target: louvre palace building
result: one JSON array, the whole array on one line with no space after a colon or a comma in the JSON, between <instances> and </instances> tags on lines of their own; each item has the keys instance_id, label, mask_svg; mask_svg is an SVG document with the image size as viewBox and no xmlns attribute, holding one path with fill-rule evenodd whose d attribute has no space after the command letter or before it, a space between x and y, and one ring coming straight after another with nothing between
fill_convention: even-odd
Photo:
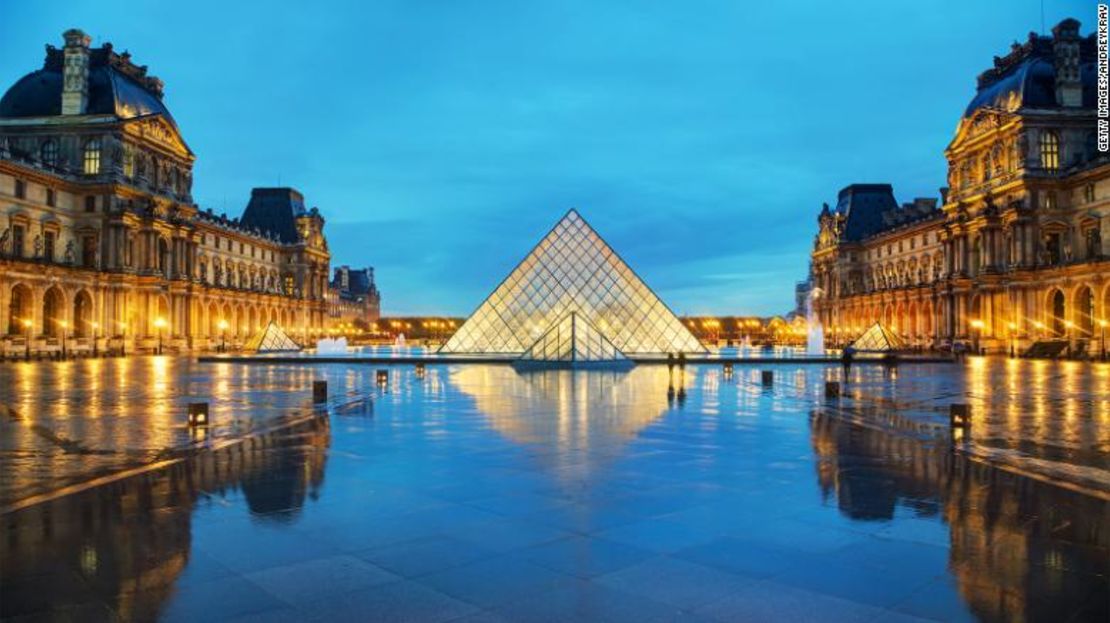
<instances>
[{"instance_id":1,"label":"louvre palace building","mask_svg":"<svg viewBox=\"0 0 1110 623\"><path fill-rule=\"evenodd\" d=\"M301 193L289 188L254 188L242 216L233 219L199 208L191 197L194 156L163 100L163 83L109 44L91 49L89 36L78 30L68 30L61 49L48 45L44 65L13 84L0 101L0 348L7 354L95 349L151 350L163 343L167 349L210 349L223 343L235 346L273 320L300 340L322 329L326 321L330 253L323 232L324 220L316 208L307 209Z\"/></svg>"},{"instance_id":2,"label":"louvre palace building","mask_svg":"<svg viewBox=\"0 0 1110 623\"><path fill-rule=\"evenodd\" d=\"M1073 355L1097 352L1110 310L1110 160L1096 145L1096 35L1082 36L1078 21L1068 18L1053 28L1051 36L1029 35L978 77L977 91L959 121L954 137L945 151L949 177L939 199L925 198L899 204L889 184L853 184L841 190L835 207L821 209L809 278L815 293L815 309L833 342L844 343L878 320L912 344L927 348L961 343L990 352L1022 351L1035 341L1058 341Z\"/></svg>"}]
</instances>

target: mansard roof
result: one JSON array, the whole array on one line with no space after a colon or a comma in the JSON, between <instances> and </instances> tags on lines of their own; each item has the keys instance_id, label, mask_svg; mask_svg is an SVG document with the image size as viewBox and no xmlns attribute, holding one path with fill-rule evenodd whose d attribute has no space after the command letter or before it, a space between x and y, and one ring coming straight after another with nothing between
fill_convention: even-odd
<instances>
[{"instance_id":1,"label":"mansard roof","mask_svg":"<svg viewBox=\"0 0 1110 623\"><path fill-rule=\"evenodd\" d=\"M965 109L964 118L970 117L980 108L994 108L1011 111L1023 108L1044 109L1060 108L1056 96L1056 77L1054 37L1030 33L1025 44L1013 43L1009 55L994 58L994 66L979 75L976 94ZM1082 88L1082 107L1094 109L1096 96L1096 55L1095 34L1078 40L1080 52L1079 65ZM1062 22L1054 31L1064 27L1078 31L1079 23L1070 19Z\"/></svg>"},{"instance_id":2,"label":"mansard roof","mask_svg":"<svg viewBox=\"0 0 1110 623\"><path fill-rule=\"evenodd\" d=\"M116 54L109 42L101 47L89 50L88 100L86 112L91 115L111 115L123 120L152 115L161 115L177 129L176 123L162 100L162 81L147 74L147 67L131 64L129 53ZM26 75L9 88L0 101L0 117L14 118L56 116L61 114L64 54L62 49L47 45L47 54L42 68Z\"/></svg>"},{"instance_id":3,"label":"mansard roof","mask_svg":"<svg viewBox=\"0 0 1110 623\"><path fill-rule=\"evenodd\" d=\"M842 230L842 239L849 242L857 242L880 231L883 227L883 211L897 209L898 205L894 197L892 186L888 184L852 184L839 191L835 212L845 220Z\"/></svg>"},{"instance_id":4,"label":"mansard roof","mask_svg":"<svg viewBox=\"0 0 1110 623\"><path fill-rule=\"evenodd\" d=\"M300 238L296 226L296 218L307 215L302 194L296 190L288 187L279 187L275 188L252 188L251 198L240 220L240 225L247 228L254 228L274 234L282 243L290 244L298 242Z\"/></svg>"}]
</instances>

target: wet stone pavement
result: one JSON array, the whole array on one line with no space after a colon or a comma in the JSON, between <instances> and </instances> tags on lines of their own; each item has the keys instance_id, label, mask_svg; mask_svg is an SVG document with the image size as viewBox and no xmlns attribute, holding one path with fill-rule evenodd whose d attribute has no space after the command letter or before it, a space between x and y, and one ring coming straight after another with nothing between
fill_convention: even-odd
<instances>
[{"instance_id":1,"label":"wet stone pavement","mask_svg":"<svg viewBox=\"0 0 1110 623\"><path fill-rule=\"evenodd\" d=\"M665 366L640 366L628 372L517 372L499 365L393 367L387 387L375 387L373 366L240 366L138 358L118 361L0 365L0 394L9 410L0 424L0 458L7 501L49 488L54 474L70 482L178 447L235 437L314 410L307 400L313 378L327 379L336 398L312 419L164 467L0 516L0 616L7 620L721 621L796 620L843 621L1106 621L1110 615L1110 487L1105 487L1110 427L1110 366L975 359L964 365L855 366L841 401L823 399L824 380L839 380L840 369L786 364L738 368L731 378L716 367L692 367L670 380ZM200 441L179 425L181 404L208 392L216 426ZM946 428L948 402L972 404L970 436L953 442ZM774 387L761 387L759 368L774 369Z\"/></svg>"}]
</instances>

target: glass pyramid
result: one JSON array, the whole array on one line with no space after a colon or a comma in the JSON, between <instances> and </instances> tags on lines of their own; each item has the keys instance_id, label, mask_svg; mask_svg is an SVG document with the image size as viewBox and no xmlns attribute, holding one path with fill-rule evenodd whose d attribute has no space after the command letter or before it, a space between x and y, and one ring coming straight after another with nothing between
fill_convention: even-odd
<instances>
[{"instance_id":1,"label":"glass pyramid","mask_svg":"<svg viewBox=\"0 0 1110 623\"><path fill-rule=\"evenodd\" d=\"M674 352L705 352L704 348L681 322L588 224L575 210L570 210L477 309L439 351L443 353L524 353L554 326L574 312L608 341L617 350L627 355L661 355Z\"/></svg>"},{"instance_id":2,"label":"glass pyramid","mask_svg":"<svg viewBox=\"0 0 1110 623\"><path fill-rule=\"evenodd\" d=\"M545 362L558 362L572 365L581 362L604 362L627 361L626 357L602 334L586 320L579 318L577 312L572 312L554 325L526 350L520 358L521 361Z\"/></svg>"},{"instance_id":3,"label":"glass pyramid","mask_svg":"<svg viewBox=\"0 0 1110 623\"><path fill-rule=\"evenodd\" d=\"M855 340L850 346L856 350L863 352L884 352L903 349L905 344L901 338L891 330L876 322Z\"/></svg>"},{"instance_id":4,"label":"glass pyramid","mask_svg":"<svg viewBox=\"0 0 1110 623\"><path fill-rule=\"evenodd\" d=\"M262 331L248 340L244 347L246 351L261 353L272 352L286 352L301 351L302 347L291 339L277 324L271 321Z\"/></svg>"}]
</instances>

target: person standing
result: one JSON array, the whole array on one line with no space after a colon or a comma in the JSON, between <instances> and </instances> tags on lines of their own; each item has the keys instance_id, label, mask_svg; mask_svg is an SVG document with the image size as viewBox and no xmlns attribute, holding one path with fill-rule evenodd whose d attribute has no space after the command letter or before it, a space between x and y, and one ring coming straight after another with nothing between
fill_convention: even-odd
<instances>
[{"instance_id":1,"label":"person standing","mask_svg":"<svg viewBox=\"0 0 1110 623\"><path fill-rule=\"evenodd\" d=\"M843 371L844 383L849 381L851 364L856 350L851 346L847 346L842 351L841 360Z\"/></svg>"}]
</instances>

